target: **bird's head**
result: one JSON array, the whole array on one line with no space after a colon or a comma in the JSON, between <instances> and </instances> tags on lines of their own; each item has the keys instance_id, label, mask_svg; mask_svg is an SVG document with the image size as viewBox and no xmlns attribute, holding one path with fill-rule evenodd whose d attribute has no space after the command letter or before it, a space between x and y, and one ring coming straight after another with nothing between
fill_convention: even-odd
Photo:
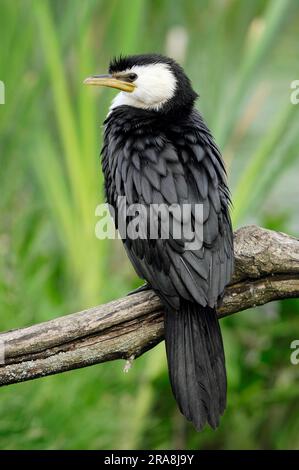
<instances>
[{"instance_id":1,"label":"bird's head","mask_svg":"<svg viewBox=\"0 0 299 470\"><path fill-rule=\"evenodd\" d=\"M166 113L171 112L176 112L185 109L191 109L197 96L192 88L191 83L181 66L172 59L158 54L147 54L116 58L111 61L109 68L109 73L104 75L97 75L87 78L84 83L88 85L99 86L105 86L115 88L121 91L113 101L112 108L123 105L128 105L134 107Z\"/></svg>"}]
</instances>

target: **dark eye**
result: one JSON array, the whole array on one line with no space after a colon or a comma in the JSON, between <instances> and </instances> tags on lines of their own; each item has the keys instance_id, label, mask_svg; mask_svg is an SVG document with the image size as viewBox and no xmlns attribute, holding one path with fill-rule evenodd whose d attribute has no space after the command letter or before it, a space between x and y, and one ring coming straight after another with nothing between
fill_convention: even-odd
<instances>
[{"instance_id":1,"label":"dark eye","mask_svg":"<svg viewBox=\"0 0 299 470\"><path fill-rule=\"evenodd\" d=\"M135 73L129 73L128 76L127 76L130 81L133 81L137 79L137 74Z\"/></svg>"}]
</instances>

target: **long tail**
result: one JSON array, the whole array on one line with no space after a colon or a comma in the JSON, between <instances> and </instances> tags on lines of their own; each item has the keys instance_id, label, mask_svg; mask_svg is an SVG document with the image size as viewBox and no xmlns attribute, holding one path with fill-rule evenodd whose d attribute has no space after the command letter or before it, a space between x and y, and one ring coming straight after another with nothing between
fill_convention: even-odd
<instances>
[{"instance_id":1,"label":"long tail","mask_svg":"<svg viewBox=\"0 0 299 470\"><path fill-rule=\"evenodd\" d=\"M225 360L222 339L220 328L215 309L208 307L203 307L185 300L182 304L181 312L166 312L165 317L165 332L166 348L170 380L174 396L183 415L194 424L195 428L200 431L207 422L215 429L219 424L219 420L226 407L226 377Z\"/></svg>"}]
</instances>

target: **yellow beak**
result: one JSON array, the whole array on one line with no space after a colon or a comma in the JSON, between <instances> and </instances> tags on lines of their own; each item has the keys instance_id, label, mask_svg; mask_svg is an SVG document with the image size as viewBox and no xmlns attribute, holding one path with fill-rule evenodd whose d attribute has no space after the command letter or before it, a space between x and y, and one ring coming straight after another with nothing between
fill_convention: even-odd
<instances>
[{"instance_id":1,"label":"yellow beak","mask_svg":"<svg viewBox=\"0 0 299 470\"><path fill-rule=\"evenodd\" d=\"M113 88L121 90L127 92L133 92L136 87L133 83L125 81L123 81L120 79L116 78L111 75L97 75L86 78L83 83L87 85L96 86L104 86Z\"/></svg>"}]
</instances>

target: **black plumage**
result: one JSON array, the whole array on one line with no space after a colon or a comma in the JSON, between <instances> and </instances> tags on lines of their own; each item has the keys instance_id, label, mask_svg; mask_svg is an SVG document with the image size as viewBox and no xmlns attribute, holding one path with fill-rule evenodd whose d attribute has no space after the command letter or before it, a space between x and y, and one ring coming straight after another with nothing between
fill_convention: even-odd
<instances>
[{"instance_id":1,"label":"black plumage","mask_svg":"<svg viewBox=\"0 0 299 470\"><path fill-rule=\"evenodd\" d=\"M148 227L144 225L145 238L133 239L126 235L123 240L126 251L138 275L147 281L159 296L165 307L165 329L166 347L171 385L181 412L200 430L207 421L215 429L226 406L226 379L224 355L220 329L215 310L231 277L233 269L233 238L229 212L230 201L223 161L211 134L194 105L197 96L181 67L170 59L154 55L116 59L110 66L110 73L126 70L134 66L161 62L170 67L177 80L177 88L172 98L159 109L145 109L127 105L116 106L109 114L105 122L104 141L102 152L102 166L105 178L105 190L108 203L114 207L116 226L119 214L118 196L125 196L129 204L142 202L146 209L145 222L149 216L151 204L203 204L202 223L203 227L202 246L198 249L190 250L186 249L187 238L174 239L173 232L175 225L187 223L188 215L185 222L172 217L174 224L170 231L170 239L162 239L164 223L162 214L156 214L155 223L160 235L158 239L151 239ZM189 216L194 226L196 214L193 207ZM130 221L124 213L125 225Z\"/></svg>"}]
</instances>

